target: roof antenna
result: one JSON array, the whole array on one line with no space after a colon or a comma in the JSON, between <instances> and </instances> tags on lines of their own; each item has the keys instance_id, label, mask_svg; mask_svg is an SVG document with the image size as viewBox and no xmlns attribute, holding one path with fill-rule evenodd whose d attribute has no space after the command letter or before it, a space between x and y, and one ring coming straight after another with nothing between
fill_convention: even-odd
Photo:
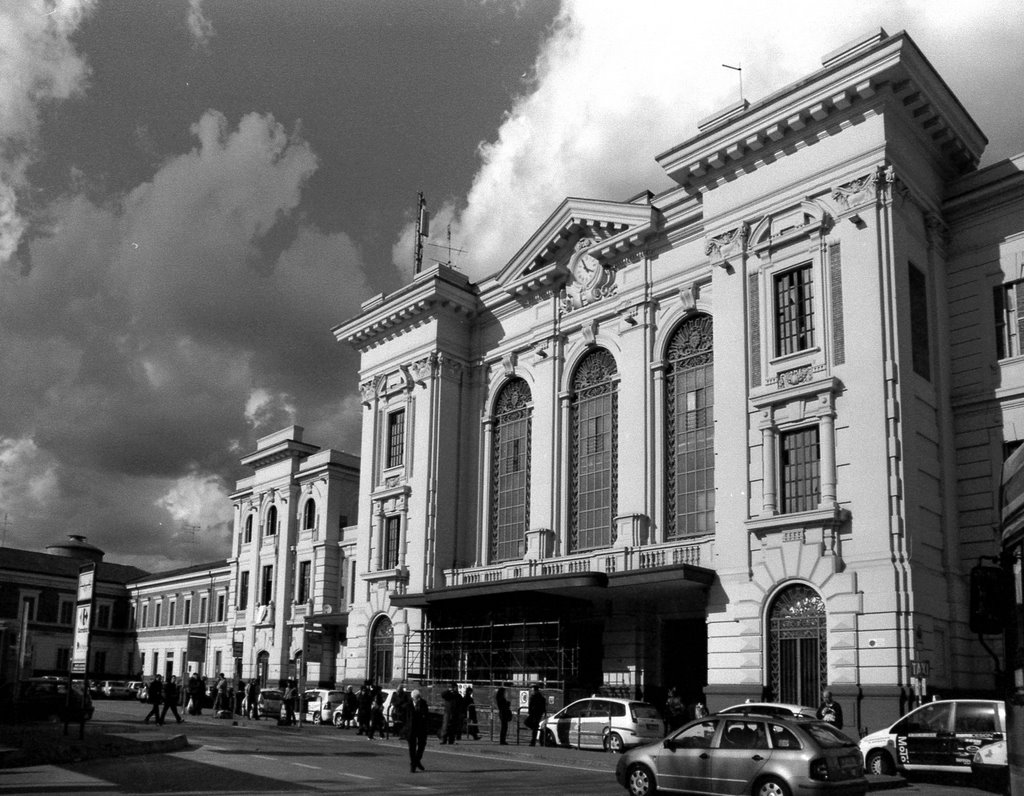
<instances>
[{"instance_id":1,"label":"roof antenna","mask_svg":"<svg viewBox=\"0 0 1024 796\"><path fill-rule=\"evenodd\" d=\"M427 210L423 192L418 192L418 208L416 220L415 231L414 270L414 275L418 275L421 271L423 258L423 238L429 236L429 213Z\"/></svg>"},{"instance_id":2,"label":"roof antenna","mask_svg":"<svg viewBox=\"0 0 1024 796\"><path fill-rule=\"evenodd\" d=\"M722 63L722 67L730 69L735 71L738 73L739 81L739 100L741 104L744 99L743 91L742 78L742 69L741 64L734 66Z\"/></svg>"}]
</instances>

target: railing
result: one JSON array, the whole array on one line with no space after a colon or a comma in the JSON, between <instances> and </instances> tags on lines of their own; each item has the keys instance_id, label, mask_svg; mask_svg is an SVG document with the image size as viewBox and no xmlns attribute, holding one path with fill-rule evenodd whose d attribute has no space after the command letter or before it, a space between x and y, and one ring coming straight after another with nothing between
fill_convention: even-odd
<instances>
[{"instance_id":1,"label":"railing","mask_svg":"<svg viewBox=\"0 0 1024 796\"><path fill-rule=\"evenodd\" d=\"M537 560L519 560L475 567L445 569L446 586L468 585L553 575L569 575L590 572L616 573L635 572L661 567L685 565L710 567L713 560L713 540L708 537L698 539L680 540L665 543L635 547L609 548Z\"/></svg>"}]
</instances>

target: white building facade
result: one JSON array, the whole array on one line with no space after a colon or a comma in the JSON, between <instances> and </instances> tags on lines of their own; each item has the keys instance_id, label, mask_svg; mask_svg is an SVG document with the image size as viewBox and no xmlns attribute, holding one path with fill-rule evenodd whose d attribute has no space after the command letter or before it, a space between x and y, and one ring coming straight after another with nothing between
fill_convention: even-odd
<instances>
[{"instance_id":1,"label":"white building facade","mask_svg":"<svg viewBox=\"0 0 1024 796\"><path fill-rule=\"evenodd\" d=\"M714 707L750 697L814 704L827 686L846 704L850 728L877 727L913 700L922 663L929 665L929 687L950 695L993 690L992 662L967 629L967 573L978 557L996 552L993 529L1003 448L1024 435L1017 287L1024 278L1024 190L1019 159L977 171L986 138L907 34L879 32L825 57L820 70L752 105L744 102L700 124L698 135L657 157L675 187L623 201L566 198L510 261L476 284L450 266L431 267L394 294L372 298L334 336L359 350L364 411L358 525L351 537L346 641L338 656L346 677L513 684L538 680L570 697L595 690L643 695L656 703L671 686Z\"/></svg>"}]
</instances>

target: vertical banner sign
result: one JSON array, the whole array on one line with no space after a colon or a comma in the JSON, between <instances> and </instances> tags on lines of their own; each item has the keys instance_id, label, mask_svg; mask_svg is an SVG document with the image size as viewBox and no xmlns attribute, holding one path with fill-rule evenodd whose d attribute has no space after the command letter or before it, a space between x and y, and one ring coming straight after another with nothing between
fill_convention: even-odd
<instances>
[{"instance_id":1,"label":"vertical banner sign","mask_svg":"<svg viewBox=\"0 0 1024 796\"><path fill-rule=\"evenodd\" d=\"M74 642L70 674L86 676L90 641L90 630L94 599L95 563L90 563L80 568L75 617Z\"/></svg>"}]
</instances>

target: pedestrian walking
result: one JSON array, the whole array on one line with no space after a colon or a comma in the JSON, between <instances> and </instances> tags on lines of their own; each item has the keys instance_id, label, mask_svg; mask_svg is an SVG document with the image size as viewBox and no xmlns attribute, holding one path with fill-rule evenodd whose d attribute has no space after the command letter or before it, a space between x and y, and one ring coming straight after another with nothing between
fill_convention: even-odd
<instances>
[{"instance_id":1,"label":"pedestrian walking","mask_svg":"<svg viewBox=\"0 0 1024 796\"><path fill-rule=\"evenodd\" d=\"M184 721L178 712L178 705L180 697L180 691L177 676L172 675L163 686L163 708L160 717L160 724L164 723L167 711L171 710L178 724Z\"/></svg>"},{"instance_id":2,"label":"pedestrian walking","mask_svg":"<svg viewBox=\"0 0 1024 796\"><path fill-rule=\"evenodd\" d=\"M204 697L204 686L202 681L197 673L193 672L190 677L188 685L189 698L188 711L191 715L201 715Z\"/></svg>"},{"instance_id":3,"label":"pedestrian walking","mask_svg":"<svg viewBox=\"0 0 1024 796\"><path fill-rule=\"evenodd\" d=\"M669 731L675 730L685 723L686 715L686 707L675 688L671 688L665 704L664 712L665 718Z\"/></svg>"},{"instance_id":4,"label":"pedestrian walking","mask_svg":"<svg viewBox=\"0 0 1024 796\"><path fill-rule=\"evenodd\" d=\"M441 744L454 745L459 728L461 699L456 682L451 682L448 689L443 692L441 698L443 702L443 715L441 731Z\"/></svg>"},{"instance_id":5,"label":"pedestrian walking","mask_svg":"<svg viewBox=\"0 0 1024 796\"><path fill-rule=\"evenodd\" d=\"M343 703L342 718L342 726L347 727L351 727L354 723L358 705L358 701L352 685L349 685L346 690Z\"/></svg>"},{"instance_id":6,"label":"pedestrian walking","mask_svg":"<svg viewBox=\"0 0 1024 796\"><path fill-rule=\"evenodd\" d=\"M406 688L404 681L399 686L393 696L390 709L391 721L395 735L396 734L401 738L406 738L405 727L405 719L410 695Z\"/></svg>"},{"instance_id":7,"label":"pedestrian walking","mask_svg":"<svg viewBox=\"0 0 1024 796\"><path fill-rule=\"evenodd\" d=\"M479 728L478 724L477 713L473 696L473 687L468 685L463 696L463 709L466 719L466 733L475 740L479 740Z\"/></svg>"},{"instance_id":8,"label":"pedestrian walking","mask_svg":"<svg viewBox=\"0 0 1024 796\"><path fill-rule=\"evenodd\" d=\"M260 688L257 680L253 678L248 683L245 690L246 708L246 715L253 720L259 720L259 706Z\"/></svg>"},{"instance_id":9,"label":"pedestrian walking","mask_svg":"<svg viewBox=\"0 0 1024 796\"><path fill-rule=\"evenodd\" d=\"M163 691L162 676L158 674L148 683L146 693L147 697L146 701L151 707L150 711L144 719L144 723L149 723L150 717L154 718L157 724L162 725L163 721L160 714L160 706L163 700Z\"/></svg>"},{"instance_id":10,"label":"pedestrian walking","mask_svg":"<svg viewBox=\"0 0 1024 796\"><path fill-rule=\"evenodd\" d=\"M286 686L283 699L285 710L285 722L288 726L295 724L295 716L296 704L298 699L297 684L296 680L289 680Z\"/></svg>"},{"instance_id":11,"label":"pedestrian walking","mask_svg":"<svg viewBox=\"0 0 1024 796\"><path fill-rule=\"evenodd\" d=\"M358 729L356 734L369 735L369 731L372 711L373 699L370 681L365 681L357 696L357 702L356 721Z\"/></svg>"},{"instance_id":12,"label":"pedestrian walking","mask_svg":"<svg viewBox=\"0 0 1024 796\"><path fill-rule=\"evenodd\" d=\"M495 694L495 703L497 708L500 725L499 736L499 745L507 745L507 737L508 727L512 717L512 713L511 706L504 687L499 687Z\"/></svg>"},{"instance_id":13,"label":"pedestrian walking","mask_svg":"<svg viewBox=\"0 0 1024 796\"><path fill-rule=\"evenodd\" d=\"M227 710L231 707L228 697L228 682L223 672L220 672L215 684L215 698L213 708L214 712L216 713L222 710Z\"/></svg>"},{"instance_id":14,"label":"pedestrian walking","mask_svg":"<svg viewBox=\"0 0 1024 796\"><path fill-rule=\"evenodd\" d=\"M419 690L414 688L406 705L405 723L410 762L410 770L413 774L418 770L423 771L422 758L425 749L429 724L429 711L426 701L422 698Z\"/></svg>"},{"instance_id":15,"label":"pedestrian walking","mask_svg":"<svg viewBox=\"0 0 1024 796\"><path fill-rule=\"evenodd\" d=\"M384 715L384 703L385 697L381 688L378 684L372 688L371 714L369 726L369 733L368 738L373 739L377 734L383 739L387 736L386 719Z\"/></svg>"},{"instance_id":16,"label":"pedestrian walking","mask_svg":"<svg viewBox=\"0 0 1024 796\"><path fill-rule=\"evenodd\" d=\"M533 685L533 691L530 696L528 704L528 716L526 720L526 725L531 731L531 737L530 746L535 746L540 735L540 723L546 712L547 704L539 683Z\"/></svg>"},{"instance_id":17,"label":"pedestrian walking","mask_svg":"<svg viewBox=\"0 0 1024 796\"><path fill-rule=\"evenodd\" d=\"M836 727L836 729L842 729L843 725L843 714L842 709L839 703L835 702L831 691L827 689L823 693L823 700L817 711L817 718Z\"/></svg>"}]
</instances>

